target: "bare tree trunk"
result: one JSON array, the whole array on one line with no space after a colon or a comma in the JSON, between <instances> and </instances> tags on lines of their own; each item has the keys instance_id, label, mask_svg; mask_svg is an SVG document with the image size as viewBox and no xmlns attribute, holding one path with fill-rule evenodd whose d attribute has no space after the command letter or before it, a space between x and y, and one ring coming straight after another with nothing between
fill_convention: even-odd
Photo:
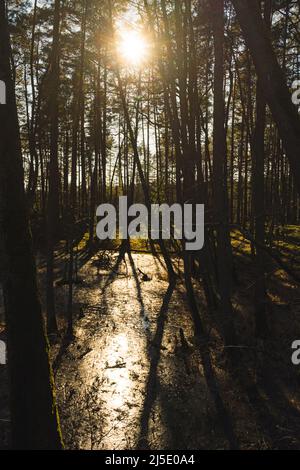
<instances>
[{"instance_id":1,"label":"bare tree trunk","mask_svg":"<svg viewBox=\"0 0 300 470\"><path fill-rule=\"evenodd\" d=\"M248 47L249 47L264 94L280 133L293 173L298 192L300 195L300 161L299 157L300 139L300 120L296 106L292 103L292 99L282 70L277 60L271 41L270 36L262 18L258 2L251 0L232 0Z\"/></svg>"},{"instance_id":2,"label":"bare tree trunk","mask_svg":"<svg viewBox=\"0 0 300 470\"><path fill-rule=\"evenodd\" d=\"M265 137L266 115L266 104L261 82L259 79L257 83L256 106L256 124L253 137L253 204L254 226L256 246L256 254L255 258L256 270L256 276L254 293L255 313L255 321L256 337L263 338L267 335L266 301L265 269L264 266L265 254L261 248L265 243L265 193L264 189L265 155ZM265 4L265 21L270 25L271 5L271 1L269 0Z\"/></svg>"},{"instance_id":3,"label":"bare tree trunk","mask_svg":"<svg viewBox=\"0 0 300 470\"><path fill-rule=\"evenodd\" d=\"M49 334L57 333L57 324L55 311L54 280L54 247L59 225L59 195L60 181L58 158L58 136L59 132L58 125L58 113L59 115L58 102L59 74L60 60L60 47L59 43L60 33L60 0L55 0L53 39L50 64L49 86L50 88L49 97L50 129L50 152L49 175L49 186L47 224L47 282L46 290L47 298L47 330Z\"/></svg>"},{"instance_id":4,"label":"bare tree trunk","mask_svg":"<svg viewBox=\"0 0 300 470\"><path fill-rule=\"evenodd\" d=\"M215 214L217 226L217 247L218 279L220 298L220 308L222 312L223 333L225 341L227 345L235 343L235 336L233 318L233 310L231 302L232 276L232 257L231 250L228 217L228 200L226 176L227 154L226 145L225 122L225 104L223 90L224 85L223 81L224 71L224 0L215 0L211 2L214 37L215 64L214 77L214 139L213 150L214 154L213 169L214 215Z\"/></svg>"},{"instance_id":5,"label":"bare tree trunk","mask_svg":"<svg viewBox=\"0 0 300 470\"><path fill-rule=\"evenodd\" d=\"M48 355L48 347L43 327L43 322L37 289L35 265L26 207L25 193L23 183L24 179L17 112L10 60L10 47L4 0L0 4L0 79L6 83L7 93L7 105L0 105L0 205L5 252L7 259L7 273L4 283L5 306L8 335L8 360L10 379L10 395L12 438L13 449L30 449L34 450L61 449L62 447L57 410L53 394L54 385Z\"/></svg>"}]
</instances>

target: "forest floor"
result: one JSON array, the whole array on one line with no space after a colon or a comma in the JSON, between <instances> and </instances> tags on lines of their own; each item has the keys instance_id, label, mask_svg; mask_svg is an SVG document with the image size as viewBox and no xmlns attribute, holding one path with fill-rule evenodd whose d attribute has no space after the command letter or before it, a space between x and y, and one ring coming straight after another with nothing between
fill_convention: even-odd
<instances>
[{"instance_id":1,"label":"forest floor","mask_svg":"<svg viewBox=\"0 0 300 470\"><path fill-rule=\"evenodd\" d=\"M65 445L69 449L132 449L136 448L171 449L300 449L300 366L294 366L291 361L291 343L300 337L300 287L270 259L267 268L269 336L263 344L255 341L253 315L253 282L255 278L250 247L239 233L235 233L233 242L238 282L233 299L239 343L239 362L232 367L223 346L215 316L207 311L202 290L195 280L199 308L209 339L202 347L199 353L183 282L180 275L175 286L169 286L162 260L149 254L133 253L115 269L117 253L111 252L99 262L99 254L83 260L79 275L81 281L74 286L74 339L65 350L55 343L50 350L55 367L57 397ZM283 258L298 274L300 260L298 232L291 227L287 237L275 243ZM61 329L63 329L68 287L58 282L56 289L57 310ZM0 419L7 420L7 391L0 389ZM41 291L45 281L45 268L42 258L38 262ZM63 253L57 252L57 280L61 277ZM181 261L174 257L173 261L179 276L182 271ZM0 447L4 424L0 422ZM2 367L0 374L6 373Z\"/></svg>"}]
</instances>

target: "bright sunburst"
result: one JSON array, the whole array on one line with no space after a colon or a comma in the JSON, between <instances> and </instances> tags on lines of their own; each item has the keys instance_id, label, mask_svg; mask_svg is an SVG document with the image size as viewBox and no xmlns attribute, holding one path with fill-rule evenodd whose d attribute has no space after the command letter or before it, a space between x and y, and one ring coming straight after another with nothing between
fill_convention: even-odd
<instances>
[{"instance_id":1,"label":"bright sunburst","mask_svg":"<svg viewBox=\"0 0 300 470\"><path fill-rule=\"evenodd\" d=\"M139 32L135 30L124 30L119 30L118 52L121 58L122 62L130 66L138 67L142 65L149 58L150 54L150 45L146 38Z\"/></svg>"}]
</instances>

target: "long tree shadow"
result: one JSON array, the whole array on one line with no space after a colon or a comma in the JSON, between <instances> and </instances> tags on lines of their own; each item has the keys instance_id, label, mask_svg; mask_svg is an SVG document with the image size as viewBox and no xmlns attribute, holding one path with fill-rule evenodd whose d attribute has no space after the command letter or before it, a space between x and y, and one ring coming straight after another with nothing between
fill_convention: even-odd
<instances>
[{"instance_id":1,"label":"long tree shadow","mask_svg":"<svg viewBox=\"0 0 300 470\"><path fill-rule=\"evenodd\" d=\"M143 322L144 329L147 343L147 345L148 355L150 352L150 348L155 342L155 340L151 342L151 336L149 328L149 319L146 311L142 293L141 284L141 283L136 267L134 260L131 254L131 252L128 252L128 256L130 263L131 268L133 275L134 280L136 285L137 299L140 305L140 316Z\"/></svg>"},{"instance_id":2,"label":"long tree shadow","mask_svg":"<svg viewBox=\"0 0 300 470\"><path fill-rule=\"evenodd\" d=\"M213 367L211 361L210 353L207 349L207 346L200 341L198 342L200 355L203 367L205 379L209 390L214 402L216 410L223 428L225 434L228 440L231 449L239 449L239 445L238 440L235 433L233 424L232 419L223 401L219 388L218 382L214 372Z\"/></svg>"},{"instance_id":3,"label":"long tree shadow","mask_svg":"<svg viewBox=\"0 0 300 470\"><path fill-rule=\"evenodd\" d=\"M103 292L108 288L108 286L112 283L113 283L116 278L118 274L118 272L122 262L125 262L125 257L126 253L130 253L130 245L128 241L129 240L123 240L123 241L119 249L119 253L117 258L106 281L103 287L102 293Z\"/></svg>"},{"instance_id":4,"label":"long tree shadow","mask_svg":"<svg viewBox=\"0 0 300 470\"><path fill-rule=\"evenodd\" d=\"M60 346L56 356L53 361L52 366L54 375L55 377L60 367L66 352L68 348L72 343L74 338L70 337L66 334L64 334L60 344ZM96 248L92 250L86 249L80 251L77 260L77 271L83 268L95 255L100 249ZM101 303L106 302L105 295ZM63 274L63 270L61 268L60 275Z\"/></svg>"},{"instance_id":5,"label":"long tree shadow","mask_svg":"<svg viewBox=\"0 0 300 470\"><path fill-rule=\"evenodd\" d=\"M149 422L151 411L157 397L158 381L157 375L160 358L160 354L166 319L169 306L176 284L175 282L169 285L166 293L163 299L163 301L157 320L157 325L155 334L152 343L151 351L149 350L151 355L150 366L146 387L146 395L140 421L140 432L137 445L137 449L145 449L149 448L148 436L149 430Z\"/></svg>"},{"instance_id":6,"label":"long tree shadow","mask_svg":"<svg viewBox=\"0 0 300 470\"><path fill-rule=\"evenodd\" d=\"M235 433L232 418L225 405L219 389L218 381L215 375L211 359L210 351L208 346L209 338L204 328L194 288L190 274L189 259L187 254L184 259L185 268L185 284L188 303L193 320L198 351L202 363L204 374L208 388L212 398L225 435L229 443L231 449L239 449L239 443Z\"/></svg>"},{"instance_id":7,"label":"long tree shadow","mask_svg":"<svg viewBox=\"0 0 300 470\"><path fill-rule=\"evenodd\" d=\"M272 375L271 372L264 367L257 384L252 383L247 390L249 399L255 408L264 431L269 437L272 443L272 447L282 450L289 449L299 450L300 413L298 409L288 401L279 384Z\"/></svg>"},{"instance_id":8,"label":"long tree shadow","mask_svg":"<svg viewBox=\"0 0 300 470\"><path fill-rule=\"evenodd\" d=\"M137 294L137 298L141 308L141 314L142 316L145 311L145 307L143 299L142 294L141 286L139 278L131 252L128 252L128 256L133 275L135 281Z\"/></svg>"},{"instance_id":9,"label":"long tree shadow","mask_svg":"<svg viewBox=\"0 0 300 470\"><path fill-rule=\"evenodd\" d=\"M289 448L292 449L299 450L300 415L299 410L289 402L279 384L270 376L269 371L267 371L260 385L268 400L277 416L280 418L277 424L277 443L278 448L283 449Z\"/></svg>"},{"instance_id":10,"label":"long tree shadow","mask_svg":"<svg viewBox=\"0 0 300 470\"><path fill-rule=\"evenodd\" d=\"M149 421L151 413L157 397L159 383L157 374L161 353L162 342L167 314L169 306L176 284L174 283L169 285L168 289L163 300L163 303L157 321L157 326L155 335L149 349L150 361L150 369L146 386L146 395L140 421L140 432L137 447L139 449L145 449L149 448ZM201 361L203 367L205 380L210 394L213 400L219 421L222 427L231 449L238 449L239 445L234 430L231 417L228 412L221 396L218 383L214 373L209 352L207 348L207 343L203 337L200 341L198 337L198 349ZM171 419L168 424L171 428L174 427ZM164 414L167 418L167 413Z\"/></svg>"}]
</instances>

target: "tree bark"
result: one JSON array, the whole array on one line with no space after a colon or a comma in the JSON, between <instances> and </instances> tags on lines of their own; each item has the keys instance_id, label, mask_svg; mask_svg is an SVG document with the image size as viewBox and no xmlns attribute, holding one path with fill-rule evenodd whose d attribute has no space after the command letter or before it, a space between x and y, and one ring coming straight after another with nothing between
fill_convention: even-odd
<instances>
[{"instance_id":1,"label":"tree bark","mask_svg":"<svg viewBox=\"0 0 300 470\"><path fill-rule=\"evenodd\" d=\"M220 299L220 308L222 312L223 333L226 345L234 344L235 340L235 335L233 317L233 310L231 302L232 274L232 259L228 218L228 200L226 176L227 154L226 146L225 117L224 85L223 81L224 73L224 0L215 0L211 2L214 39L215 66L214 71L214 131L213 154L213 183L214 205L214 213L217 224L217 247L218 279Z\"/></svg>"},{"instance_id":2,"label":"tree bark","mask_svg":"<svg viewBox=\"0 0 300 470\"><path fill-rule=\"evenodd\" d=\"M300 160L299 156L300 142L300 120L296 106L292 103L292 99L285 78L284 73L279 64L275 54L267 28L262 18L258 2L251 0L232 0L247 46L249 47L264 94L278 128L295 180L298 192L300 195Z\"/></svg>"},{"instance_id":3,"label":"tree bark","mask_svg":"<svg viewBox=\"0 0 300 470\"><path fill-rule=\"evenodd\" d=\"M49 87L50 87L49 94L50 130L50 151L49 174L49 189L47 213L47 284L46 288L47 300L47 330L50 335L57 332L57 325L55 309L55 300L53 284L54 284L54 248L59 226L59 196L60 180L58 156L58 149L59 129L58 125L59 113L58 93L59 89L60 53L60 46L59 42L60 36L60 14L61 0L55 0L54 11L53 43L52 47L50 64Z\"/></svg>"},{"instance_id":4,"label":"tree bark","mask_svg":"<svg viewBox=\"0 0 300 470\"><path fill-rule=\"evenodd\" d=\"M5 309L8 338L8 361L10 380L10 395L12 438L12 448L17 449L62 449L57 410L53 394L54 387L48 354L48 347L43 327L43 322L37 288L35 266L26 207L20 138L13 80L10 62L10 46L4 0L0 4L0 79L6 83L7 105L0 105L0 204L4 249L7 260L7 271L4 282Z\"/></svg>"}]
</instances>

